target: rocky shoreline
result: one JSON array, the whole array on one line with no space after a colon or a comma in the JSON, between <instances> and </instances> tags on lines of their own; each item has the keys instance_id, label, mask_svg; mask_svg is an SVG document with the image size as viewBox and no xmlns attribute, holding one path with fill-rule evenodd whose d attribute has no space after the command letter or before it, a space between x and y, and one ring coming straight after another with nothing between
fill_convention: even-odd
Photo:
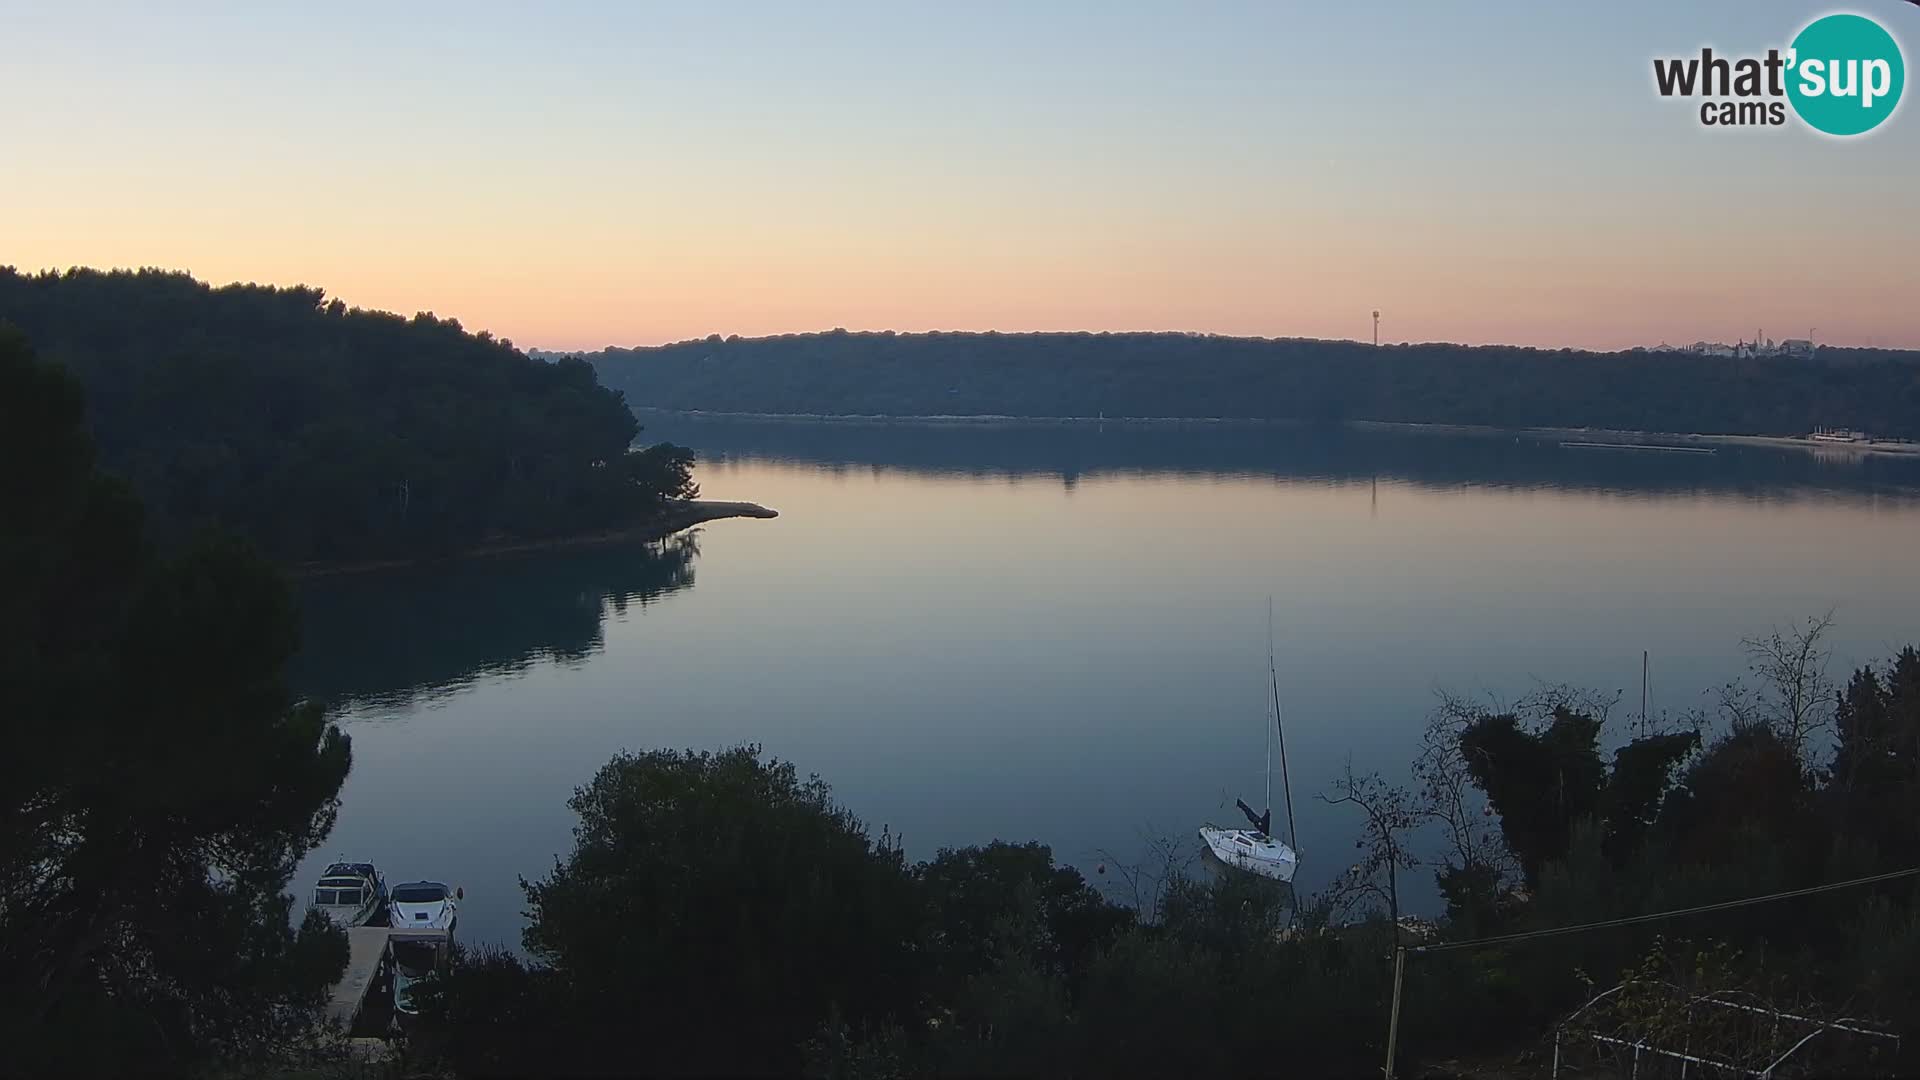
<instances>
[{"instance_id":1,"label":"rocky shoreline","mask_svg":"<svg viewBox=\"0 0 1920 1080\"><path fill-rule=\"evenodd\" d=\"M777 511L752 502L696 499L676 504L646 523L627 528L536 539L510 541L474 546L442 557L380 560L349 563L306 563L289 568L288 575L297 580L344 575L407 567L447 559L481 558L537 552L598 547L655 540L709 521L740 517L766 519L778 517Z\"/></svg>"}]
</instances>

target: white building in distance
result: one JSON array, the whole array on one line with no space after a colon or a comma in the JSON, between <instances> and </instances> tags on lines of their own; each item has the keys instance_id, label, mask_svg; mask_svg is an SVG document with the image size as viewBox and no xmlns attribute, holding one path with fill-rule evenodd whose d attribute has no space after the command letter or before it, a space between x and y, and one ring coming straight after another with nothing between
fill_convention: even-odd
<instances>
[{"instance_id":1,"label":"white building in distance","mask_svg":"<svg viewBox=\"0 0 1920 1080\"><path fill-rule=\"evenodd\" d=\"M1685 354L1729 358L1774 357L1787 357L1809 359L1816 355L1817 347L1810 339L1788 339L1776 342L1770 338L1751 342L1742 341L1733 345L1717 342L1698 341L1689 345L1670 345L1664 342L1655 347L1644 347L1636 351L1681 353Z\"/></svg>"}]
</instances>

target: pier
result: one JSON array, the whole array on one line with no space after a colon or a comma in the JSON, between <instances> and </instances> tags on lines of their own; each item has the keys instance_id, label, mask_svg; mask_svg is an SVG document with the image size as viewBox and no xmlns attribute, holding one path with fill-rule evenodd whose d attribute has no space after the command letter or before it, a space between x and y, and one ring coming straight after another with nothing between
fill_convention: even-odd
<instances>
[{"instance_id":1,"label":"pier","mask_svg":"<svg viewBox=\"0 0 1920 1080\"><path fill-rule=\"evenodd\" d=\"M347 930L350 956L345 975L330 991L327 1007L327 1020L343 1030L351 1031L373 989L385 981L383 977L390 974L392 928L382 925L353 927Z\"/></svg>"},{"instance_id":2,"label":"pier","mask_svg":"<svg viewBox=\"0 0 1920 1080\"><path fill-rule=\"evenodd\" d=\"M326 1010L327 1023L350 1035L366 1026L370 1016L375 1022L370 1026L384 1035L388 1026L379 1020L391 1011L391 1002L378 1000L381 993L390 992L395 965L395 944L416 943L431 947L444 963L453 939L452 930L399 927L388 926L383 918L378 925L366 925L348 928L349 960L343 977L330 990Z\"/></svg>"}]
</instances>

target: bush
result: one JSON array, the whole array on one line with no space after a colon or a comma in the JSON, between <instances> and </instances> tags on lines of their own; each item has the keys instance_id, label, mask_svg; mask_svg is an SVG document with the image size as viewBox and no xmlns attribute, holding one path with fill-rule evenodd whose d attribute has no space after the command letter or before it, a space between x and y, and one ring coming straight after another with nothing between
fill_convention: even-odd
<instances>
[{"instance_id":1,"label":"bush","mask_svg":"<svg viewBox=\"0 0 1920 1080\"><path fill-rule=\"evenodd\" d=\"M814 779L801 781L790 764L762 761L757 746L716 753L655 752L617 756L569 802L579 816L573 853L542 880L524 883L531 920L523 938L534 965L498 957L450 979L430 1021L460 1032L459 1062L475 1071L518 1071L532 1044L539 1067L571 1072L768 1074L797 1071L803 1043L835 1016L862 1031L917 1013L914 956L919 919L918 894L897 845L884 832L877 840Z\"/></svg>"}]
</instances>

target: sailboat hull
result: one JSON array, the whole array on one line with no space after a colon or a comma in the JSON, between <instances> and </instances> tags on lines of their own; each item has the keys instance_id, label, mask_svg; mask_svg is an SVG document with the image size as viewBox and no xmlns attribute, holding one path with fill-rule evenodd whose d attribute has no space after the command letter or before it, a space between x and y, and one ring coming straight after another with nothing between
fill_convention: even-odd
<instances>
[{"instance_id":1,"label":"sailboat hull","mask_svg":"<svg viewBox=\"0 0 1920 1080\"><path fill-rule=\"evenodd\" d=\"M1282 882L1292 882L1297 864L1297 855L1291 848L1275 839L1252 830L1220 828L1206 825L1198 831L1199 838L1210 854L1227 866Z\"/></svg>"}]
</instances>

